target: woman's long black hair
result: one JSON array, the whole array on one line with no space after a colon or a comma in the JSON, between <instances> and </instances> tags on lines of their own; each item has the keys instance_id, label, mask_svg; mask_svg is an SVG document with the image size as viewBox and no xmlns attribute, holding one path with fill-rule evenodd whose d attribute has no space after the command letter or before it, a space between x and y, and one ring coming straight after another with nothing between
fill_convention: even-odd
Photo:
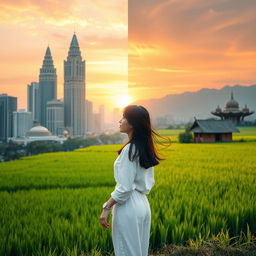
<instances>
[{"instance_id":1,"label":"woman's long black hair","mask_svg":"<svg viewBox=\"0 0 256 256\"><path fill-rule=\"evenodd\" d=\"M123 148L129 143L131 143L129 150L129 158L132 162L136 156L139 156L139 162L141 167L148 168L159 164L159 160L165 160L164 158L160 158L155 147L155 143L162 144L156 137L160 137L166 139L170 142L172 141L167 137L162 136L155 132L151 124L151 119L149 114L146 108L142 106L138 105L127 105L123 110L123 117L127 119L128 122L133 128L132 138L126 143L122 147L118 152L120 154ZM132 147L135 146L135 151L133 157L131 157Z\"/></svg>"}]
</instances>

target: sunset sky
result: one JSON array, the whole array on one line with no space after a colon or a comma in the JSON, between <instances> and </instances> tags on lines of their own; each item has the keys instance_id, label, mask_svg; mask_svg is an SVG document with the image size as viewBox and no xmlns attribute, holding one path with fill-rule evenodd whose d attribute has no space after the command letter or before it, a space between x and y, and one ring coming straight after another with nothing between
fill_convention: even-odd
<instances>
[{"instance_id":1,"label":"sunset sky","mask_svg":"<svg viewBox=\"0 0 256 256\"><path fill-rule=\"evenodd\" d=\"M129 92L133 99L159 98L169 94L181 93L187 91L195 91L201 88L221 88L226 85L240 84L245 86L256 83L256 1L250 0L191 0L187 1L175 0L129 0L128 13L129 57Z\"/></svg>"},{"instance_id":2,"label":"sunset sky","mask_svg":"<svg viewBox=\"0 0 256 256\"><path fill-rule=\"evenodd\" d=\"M98 111L98 105L103 104L111 111L113 107L119 106L127 101L129 93L132 100L163 97L167 94L180 93L188 91L195 91L201 88L220 88L226 85L250 85L256 83L256 1L250 0L245 1L237 0L191 0L187 1L175 0L128 0L111 0L6 0L0 2L1 61L0 66L0 93L7 93L12 96L18 96L18 108L27 108L27 85L33 81L38 81L39 72L46 49L49 44L58 76L58 98L63 98L63 62L66 58L72 36L75 30L80 46L82 56L86 61L86 98L94 102L94 111ZM129 72L128 69L128 53L129 55Z\"/></svg>"},{"instance_id":3,"label":"sunset sky","mask_svg":"<svg viewBox=\"0 0 256 256\"><path fill-rule=\"evenodd\" d=\"M127 79L128 71L128 14L127 0L109 0L107 1L97 0L6 0L0 2L0 25L1 41L0 54L1 58L0 67L0 93L6 93L9 95L18 97L18 109L21 108L27 109L27 86L30 82L39 80L39 69L41 68L46 49L49 43L54 63L57 70L58 98L63 98L63 62L67 57L69 46L75 29L79 43L82 56L86 61L86 98L94 102L95 112L98 112L98 104L105 104L106 108L119 106L121 101L118 101L118 95L127 95L128 83Z\"/></svg>"}]
</instances>

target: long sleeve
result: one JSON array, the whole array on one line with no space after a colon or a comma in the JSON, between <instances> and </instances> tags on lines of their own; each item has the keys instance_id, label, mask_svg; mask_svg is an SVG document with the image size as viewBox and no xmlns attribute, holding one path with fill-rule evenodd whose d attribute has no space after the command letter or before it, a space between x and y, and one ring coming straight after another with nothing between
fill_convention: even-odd
<instances>
[{"instance_id":1,"label":"long sleeve","mask_svg":"<svg viewBox=\"0 0 256 256\"><path fill-rule=\"evenodd\" d=\"M121 152L119 161L120 161L118 166L117 183L115 189L111 194L111 196L117 203L122 204L129 198L131 193L135 188L136 186L134 182L136 174L137 167L136 160L132 161L130 161L128 155L129 147L125 147L127 148L123 148L122 152Z\"/></svg>"}]
</instances>

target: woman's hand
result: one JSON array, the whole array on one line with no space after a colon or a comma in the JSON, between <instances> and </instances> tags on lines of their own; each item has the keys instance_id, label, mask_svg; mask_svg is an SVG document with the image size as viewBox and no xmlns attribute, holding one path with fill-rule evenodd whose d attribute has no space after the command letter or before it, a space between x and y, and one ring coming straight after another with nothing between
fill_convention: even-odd
<instances>
[{"instance_id":1,"label":"woman's hand","mask_svg":"<svg viewBox=\"0 0 256 256\"><path fill-rule=\"evenodd\" d=\"M107 221L110 210L111 209L103 209L102 213L100 217L100 222L104 228L109 228L109 223Z\"/></svg>"}]
</instances>

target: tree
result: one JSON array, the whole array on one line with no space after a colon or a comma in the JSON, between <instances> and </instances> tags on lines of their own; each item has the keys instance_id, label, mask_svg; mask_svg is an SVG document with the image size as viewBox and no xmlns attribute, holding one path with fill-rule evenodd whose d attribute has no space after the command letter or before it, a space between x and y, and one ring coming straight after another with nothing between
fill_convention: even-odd
<instances>
[{"instance_id":1,"label":"tree","mask_svg":"<svg viewBox=\"0 0 256 256\"><path fill-rule=\"evenodd\" d=\"M25 149L23 145L17 144L10 140L8 144L4 144L0 145L0 155L1 161L9 161L14 160L26 155L26 153Z\"/></svg>"},{"instance_id":2,"label":"tree","mask_svg":"<svg viewBox=\"0 0 256 256\"><path fill-rule=\"evenodd\" d=\"M191 143L193 138L192 133L191 133L187 131L184 132L180 133L179 134L179 142L182 143Z\"/></svg>"},{"instance_id":3,"label":"tree","mask_svg":"<svg viewBox=\"0 0 256 256\"><path fill-rule=\"evenodd\" d=\"M27 155L34 155L42 153L52 152L53 150L53 146L47 141L36 141L28 143L26 147Z\"/></svg>"}]
</instances>

